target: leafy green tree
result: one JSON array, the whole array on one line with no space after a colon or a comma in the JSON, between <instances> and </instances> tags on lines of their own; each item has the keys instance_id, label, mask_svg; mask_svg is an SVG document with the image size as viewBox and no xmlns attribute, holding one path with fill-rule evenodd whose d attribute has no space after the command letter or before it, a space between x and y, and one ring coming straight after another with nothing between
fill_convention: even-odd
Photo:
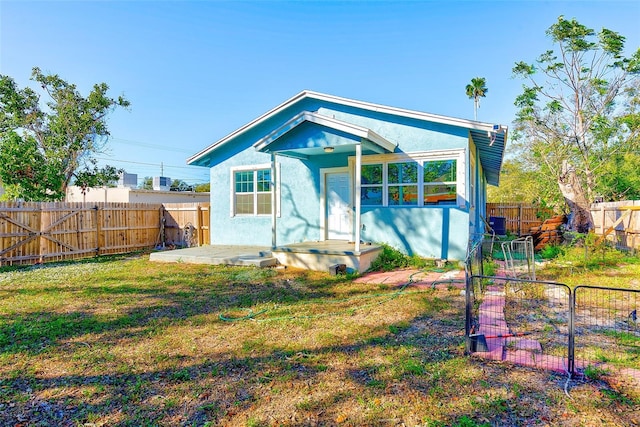
<instances>
[{"instance_id":1,"label":"leafy green tree","mask_svg":"<svg viewBox=\"0 0 640 427\"><path fill-rule=\"evenodd\" d=\"M487 196L488 202L499 203L520 202L553 207L560 212L563 206L558 198L557 184L540 179L539 172L535 166L531 164L525 163L517 159L506 159L503 164L501 170L499 187L489 186L487 189Z\"/></svg>"},{"instance_id":2,"label":"leafy green tree","mask_svg":"<svg viewBox=\"0 0 640 427\"><path fill-rule=\"evenodd\" d=\"M605 201L626 200L640 200L640 153L615 153L602 168L603 173L596 187L596 195L602 195Z\"/></svg>"},{"instance_id":3,"label":"leafy green tree","mask_svg":"<svg viewBox=\"0 0 640 427\"><path fill-rule=\"evenodd\" d=\"M171 191L189 191L192 187L184 181L180 179L175 179L171 181L171 188L170 186Z\"/></svg>"},{"instance_id":4,"label":"leafy green tree","mask_svg":"<svg viewBox=\"0 0 640 427\"><path fill-rule=\"evenodd\" d=\"M195 186L195 192L210 192L210 183L206 182L208 183L204 183L198 184Z\"/></svg>"},{"instance_id":5,"label":"leafy green tree","mask_svg":"<svg viewBox=\"0 0 640 427\"><path fill-rule=\"evenodd\" d=\"M590 204L599 189L604 189L603 178L611 167L610 161L617 156L624 156L637 150L640 125L637 102L638 74L640 70L640 48L628 58L623 57L625 38L614 31L603 29L598 33L574 20L566 20L562 16L546 31L556 49L543 52L533 65L519 61L513 69L514 74L524 80L523 93L517 97L515 104L518 109L515 122L513 139L521 157L539 166L541 179L553 178L571 214L570 229L583 232L593 227L589 209ZM602 194L606 198L611 198L614 194Z\"/></svg>"},{"instance_id":6,"label":"leafy green tree","mask_svg":"<svg viewBox=\"0 0 640 427\"><path fill-rule=\"evenodd\" d=\"M477 111L480 106L480 98L485 97L488 92L488 88L486 86L486 79L483 77L475 77L477 78L472 78L471 83L466 86L465 90L466 94L469 98L474 100L474 120L478 121L477 120Z\"/></svg>"},{"instance_id":7,"label":"leafy green tree","mask_svg":"<svg viewBox=\"0 0 640 427\"><path fill-rule=\"evenodd\" d=\"M50 99L44 108L40 105L40 95L28 87L20 89L11 77L0 75L0 178L4 184L8 198L40 201L60 200L65 197L66 189L72 182L84 188L99 185L105 185L117 179L119 171L113 167L98 168L95 154L103 151L109 134L106 121L107 115L117 107L127 107L131 104L122 96L114 99L107 96L108 86L104 83L96 84L86 98L81 95L74 84L67 83L57 75L45 75L35 66L32 71L31 80L36 81Z\"/></svg>"},{"instance_id":8,"label":"leafy green tree","mask_svg":"<svg viewBox=\"0 0 640 427\"><path fill-rule=\"evenodd\" d=\"M140 188L147 190L153 190L153 178L149 176L145 177L144 176L142 187Z\"/></svg>"}]
</instances>

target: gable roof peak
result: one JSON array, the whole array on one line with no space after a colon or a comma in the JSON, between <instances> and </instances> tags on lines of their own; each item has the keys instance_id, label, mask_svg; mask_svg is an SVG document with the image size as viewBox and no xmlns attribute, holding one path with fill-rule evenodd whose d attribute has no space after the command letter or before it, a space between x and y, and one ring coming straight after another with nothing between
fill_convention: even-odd
<instances>
[{"instance_id":1,"label":"gable roof peak","mask_svg":"<svg viewBox=\"0 0 640 427\"><path fill-rule=\"evenodd\" d=\"M497 128L504 129L504 135L506 141L506 127L492 124L416 111L351 99L305 89L292 97L214 143L187 159L187 163L198 165L216 148L237 137L269 119L284 110L307 98L385 114L404 117L474 130L492 132Z\"/></svg>"}]
</instances>

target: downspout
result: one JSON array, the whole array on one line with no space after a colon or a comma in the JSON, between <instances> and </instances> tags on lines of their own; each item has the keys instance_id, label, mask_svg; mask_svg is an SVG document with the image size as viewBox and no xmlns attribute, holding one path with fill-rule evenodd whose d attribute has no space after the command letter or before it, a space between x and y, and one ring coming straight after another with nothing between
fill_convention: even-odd
<instances>
[{"instance_id":1,"label":"downspout","mask_svg":"<svg viewBox=\"0 0 640 427\"><path fill-rule=\"evenodd\" d=\"M355 244L354 251L359 254L360 250L361 230L361 171L362 143L358 143L356 146L355 178L354 198L355 206Z\"/></svg>"}]
</instances>

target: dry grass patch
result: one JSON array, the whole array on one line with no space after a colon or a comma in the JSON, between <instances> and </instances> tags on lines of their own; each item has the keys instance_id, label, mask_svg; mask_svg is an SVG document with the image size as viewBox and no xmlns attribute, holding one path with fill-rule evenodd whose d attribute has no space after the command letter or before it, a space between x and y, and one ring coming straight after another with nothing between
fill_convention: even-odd
<instances>
[{"instance_id":1,"label":"dry grass patch","mask_svg":"<svg viewBox=\"0 0 640 427\"><path fill-rule=\"evenodd\" d=\"M372 425L470 426L487 424L512 425L556 424L621 425L639 419L633 400L597 382L573 384L571 400L563 392L564 379L542 372L471 360L463 354L464 301L459 289L439 290L395 289L353 283L350 277L333 277L315 272L265 270L181 264L151 264L144 255L138 259L120 258L0 272L0 425L157 425L161 426Z\"/></svg>"}]
</instances>

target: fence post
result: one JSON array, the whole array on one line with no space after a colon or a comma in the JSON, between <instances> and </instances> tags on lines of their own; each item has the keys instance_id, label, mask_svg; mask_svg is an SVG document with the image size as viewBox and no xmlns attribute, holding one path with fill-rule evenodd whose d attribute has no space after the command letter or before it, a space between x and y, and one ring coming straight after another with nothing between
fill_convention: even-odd
<instances>
[{"instance_id":1,"label":"fence post","mask_svg":"<svg viewBox=\"0 0 640 427\"><path fill-rule=\"evenodd\" d=\"M196 226L197 234L198 246L202 246L203 244L203 240L202 219L202 211L200 203L197 204L196 213Z\"/></svg>"},{"instance_id":2,"label":"fence post","mask_svg":"<svg viewBox=\"0 0 640 427\"><path fill-rule=\"evenodd\" d=\"M37 227L38 235L38 245L39 249L38 258L38 263L42 264L45 260L47 253L46 239L43 237L43 230L47 228L44 225L44 212L42 208L44 204L42 203L38 205L37 216L38 214L38 229ZM50 215L48 212L47 217L50 223Z\"/></svg>"},{"instance_id":3,"label":"fence post","mask_svg":"<svg viewBox=\"0 0 640 427\"><path fill-rule=\"evenodd\" d=\"M473 276L470 274L466 274L465 309L465 328L466 348L465 350L468 355L473 352L470 335L471 335L472 321L472 315L473 313L472 308L473 280Z\"/></svg>"},{"instance_id":4,"label":"fence post","mask_svg":"<svg viewBox=\"0 0 640 427\"><path fill-rule=\"evenodd\" d=\"M575 308L576 304L575 291L575 287L573 290L569 287L569 323L568 327L569 331L568 356L568 365L567 369L569 374L571 377L575 375Z\"/></svg>"},{"instance_id":5,"label":"fence post","mask_svg":"<svg viewBox=\"0 0 640 427\"><path fill-rule=\"evenodd\" d=\"M100 215L100 209L97 204L92 208L95 212L95 216L96 238L96 256L101 255L101 249L103 245L102 230L102 223L103 215Z\"/></svg>"},{"instance_id":6,"label":"fence post","mask_svg":"<svg viewBox=\"0 0 640 427\"><path fill-rule=\"evenodd\" d=\"M166 244L166 240L165 228L166 220L165 216L166 210L164 206L165 205L161 205L159 209L160 229L159 234L159 238L161 246L164 250Z\"/></svg>"},{"instance_id":7,"label":"fence post","mask_svg":"<svg viewBox=\"0 0 640 427\"><path fill-rule=\"evenodd\" d=\"M518 225L518 236L521 236L522 234L522 222L523 208L523 204L521 203L519 203Z\"/></svg>"}]
</instances>

